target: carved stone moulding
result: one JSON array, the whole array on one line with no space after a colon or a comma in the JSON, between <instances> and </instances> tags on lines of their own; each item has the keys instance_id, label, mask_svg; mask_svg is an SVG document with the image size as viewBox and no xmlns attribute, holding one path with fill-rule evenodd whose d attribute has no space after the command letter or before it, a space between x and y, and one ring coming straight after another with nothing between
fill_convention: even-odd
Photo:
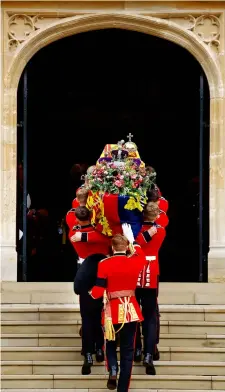
<instances>
[{"instance_id":1,"label":"carved stone moulding","mask_svg":"<svg viewBox=\"0 0 225 392\"><path fill-rule=\"evenodd\" d=\"M211 48L214 52L218 52L220 43L220 22L219 15L213 15L205 14L198 16L184 14L184 15L175 14L171 15L149 14L139 12L140 15L160 18L169 20L181 26L184 30L188 30L195 34L203 43ZM8 26L8 47L11 52L15 51L18 47L21 44L37 31L58 21L63 18L67 18L73 16L79 17L82 14L64 15L59 16L49 15L41 15L21 14L17 14L9 15Z\"/></svg>"},{"instance_id":2,"label":"carved stone moulding","mask_svg":"<svg viewBox=\"0 0 225 392\"><path fill-rule=\"evenodd\" d=\"M220 44L220 34L221 28L219 16L214 15L204 14L205 15L196 16L190 15L174 17L170 17L169 20L173 21L173 22L178 24L184 28L194 33L202 42L210 47L214 52L218 52Z\"/></svg>"},{"instance_id":3,"label":"carved stone moulding","mask_svg":"<svg viewBox=\"0 0 225 392\"><path fill-rule=\"evenodd\" d=\"M62 19L62 17L56 17L50 16L19 14L14 14L9 17L8 24L8 47L11 52L17 49L19 45L25 41L34 33L38 30L43 29L47 26Z\"/></svg>"}]
</instances>

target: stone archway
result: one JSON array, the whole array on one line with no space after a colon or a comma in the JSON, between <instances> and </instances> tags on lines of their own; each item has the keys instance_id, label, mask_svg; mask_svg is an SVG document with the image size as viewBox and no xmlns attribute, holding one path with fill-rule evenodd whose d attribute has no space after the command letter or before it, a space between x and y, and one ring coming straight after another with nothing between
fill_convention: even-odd
<instances>
[{"instance_id":1,"label":"stone archway","mask_svg":"<svg viewBox=\"0 0 225 392\"><path fill-rule=\"evenodd\" d=\"M118 28L137 31L163 38L171 41L187 49L199 62L204 70L208 80L210 92L210 111L211 115L210 124L210 168L211 172L210 179L210 244L209 267L209 279L217 281L222 279L211 274L211 270L225 258L225 186L224 182L225 160L223 135L224 131L223 117L224 107L224 94L223 81L221 73L221 66L217 56L211 47L216 41L215 37L208 42L202 38L201 34L196 33L196 18L194 26L187 28L169 20L135 14L120 13L104 14L98 14L57 18L50 23L37 27L35 17L31 18L26 15L14 15L14 17L25 18L25 22L31 26L31 33L26 34L26 38L16 39L15 33L11 38L8 32L11 44L15 45L12 52L5 55L4 64L5 69L4 80L3 113L3 135L2 150L4 161L3 176L2 256L2 280L16 280L16 270L17 260L15 248L16 218L16 143L17 121L17 86L24 67L34 54L43 47L61 38L82 32L110 28ZM206 16L199 17L205 19L215 18L214 23L217 17Z\"/></svg>"}]
</instances>

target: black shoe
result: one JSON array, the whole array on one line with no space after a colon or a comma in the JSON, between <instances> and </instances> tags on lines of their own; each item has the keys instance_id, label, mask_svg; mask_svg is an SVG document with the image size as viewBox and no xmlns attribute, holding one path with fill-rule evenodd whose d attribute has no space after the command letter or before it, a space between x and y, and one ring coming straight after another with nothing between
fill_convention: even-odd
<instances>
[{"instance_id":1,"label":"black shoe","mask_svg":"<svg viewBox=\"0 0 225 392\"><path fill-rule=\"evenodd\" d=\"M117 374L118 370L116 366L112 366L110 370L109 377L107 384L107 388L110 390L115 390L117 387Z\"/></svg>"},{"instance_id":2,"label":"black shoe","mask_svg":"<svg viewBox=\"0 0 225 392\"><path fill-rule=\"evenodd\" d=\"M100 363L104 361L104 351L101 349L97 349L96 352L96 360L99 364Z\"/></svg>"},{"instance_id":3,"label":"black shoe","mask_svg":"<svg viewBox=\"0 0 225 392\"><path fill-rule=\"evenodd\" d=\"M149 375L156 375L156 371L153 363L153 356L151 354L147 353L144 358L143 363L144 367L145 365L146 370L146 374Z\"/></svg>"},{"instance_id":4,"label":"black shoe","mask_svg":"<svg viewBox=\"0 0 225 392\"><path fill-rule=\"evenodd\" d=\"M87 353L86 355L85 353L85 357L84 362L82 368L82 375L87 375L91 374L91 367L93 364L92 354L91 353Z\"/></svg>"},{"instance_id":5,"label":"black shoe","mask_svg":"<svg viewBox=\"0 0 225 392\"><path fill-rule=\"evenodd\" d=\"M83 348L81 350L81 355L84 356L85 356ZM94 351L90 354L95 354L95 351Z\"/></svg>"},{"instance_id":6,"label":"black shoe","mask_svg":"<svg viewBox=\"0 0 225 392\"><path fill-rule=\"evenodd\" d=\"M160 357L160 354L157 346L156 346L154 355L153 356L153 361L159 361Z\"/></svg>"},{"instance_id":7,"label":"black shoe","mask_svg":"<svg viewBox=\"0 0 225 392\"><path fill-rule=\"evenodd\" d=\"M142 358L142 350L140 349L136 349L134 355L134 362L139 363L141 362Z\"/></svg>"}]
</instances>

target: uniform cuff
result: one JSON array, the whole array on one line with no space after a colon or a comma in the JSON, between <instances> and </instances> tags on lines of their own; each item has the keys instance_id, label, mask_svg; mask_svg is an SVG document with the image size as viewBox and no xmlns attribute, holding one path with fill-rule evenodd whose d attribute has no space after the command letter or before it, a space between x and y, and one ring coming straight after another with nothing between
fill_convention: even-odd
<instances>
[{"instance_id":1,"label":"uniform cuff","mask_svg":"<svg viewBox=\"0 0 225 392\"><path fill-rule=\"evenodd\" d=\"M97 277L95 286L102 287L102 288L106 288L107 284L107 280L104 278L98 278Z\"/></svg>"},{"instance_id":2,"label":"uniform cuff","mask_svg":"<svg viewBox=\"0 0 225 392\"><path fill-rule=\"evenodd\" d=\"M92 290L88 292L90 296L94 299L96 298L94 296L93 298L92 291Z\"/></svg>"},{"instance_id":3,"label":"uniform cuff","mask_svg":"<svg viewBox=\"0 0 225 392\"><path fill-rule=\"evenodd\" d=\"M146 242L149 242L152 238L149 233L148 231L145 231L142 233L144 238Z\"/></svg>"},{"instance_id":4,"label":"uniform cuff","mask_svg":"<svg viewBox=\"0 0 225 392\"><path fill-rule=\"evenodd\" d=\"M81 242L88 242L88 233L87 232L83 232L82 234L81 232Z\"/></svg>"}]
</instances>

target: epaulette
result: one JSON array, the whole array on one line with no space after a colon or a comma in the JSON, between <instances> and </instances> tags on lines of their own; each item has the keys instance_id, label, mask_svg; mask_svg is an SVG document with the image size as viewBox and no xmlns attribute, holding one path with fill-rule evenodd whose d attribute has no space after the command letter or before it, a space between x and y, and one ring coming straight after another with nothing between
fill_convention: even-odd
<instances>
[{"instance_id":1,"label":"epaulette","mask_svg":"<svg viewBox=\"0 0 225 392\"><path fill-rule=\"evenodd\" d=\"M77 225L73 227L72 230L80 230L81 228L81 226L79 225Z\"/></svg>"}]
</instances>

